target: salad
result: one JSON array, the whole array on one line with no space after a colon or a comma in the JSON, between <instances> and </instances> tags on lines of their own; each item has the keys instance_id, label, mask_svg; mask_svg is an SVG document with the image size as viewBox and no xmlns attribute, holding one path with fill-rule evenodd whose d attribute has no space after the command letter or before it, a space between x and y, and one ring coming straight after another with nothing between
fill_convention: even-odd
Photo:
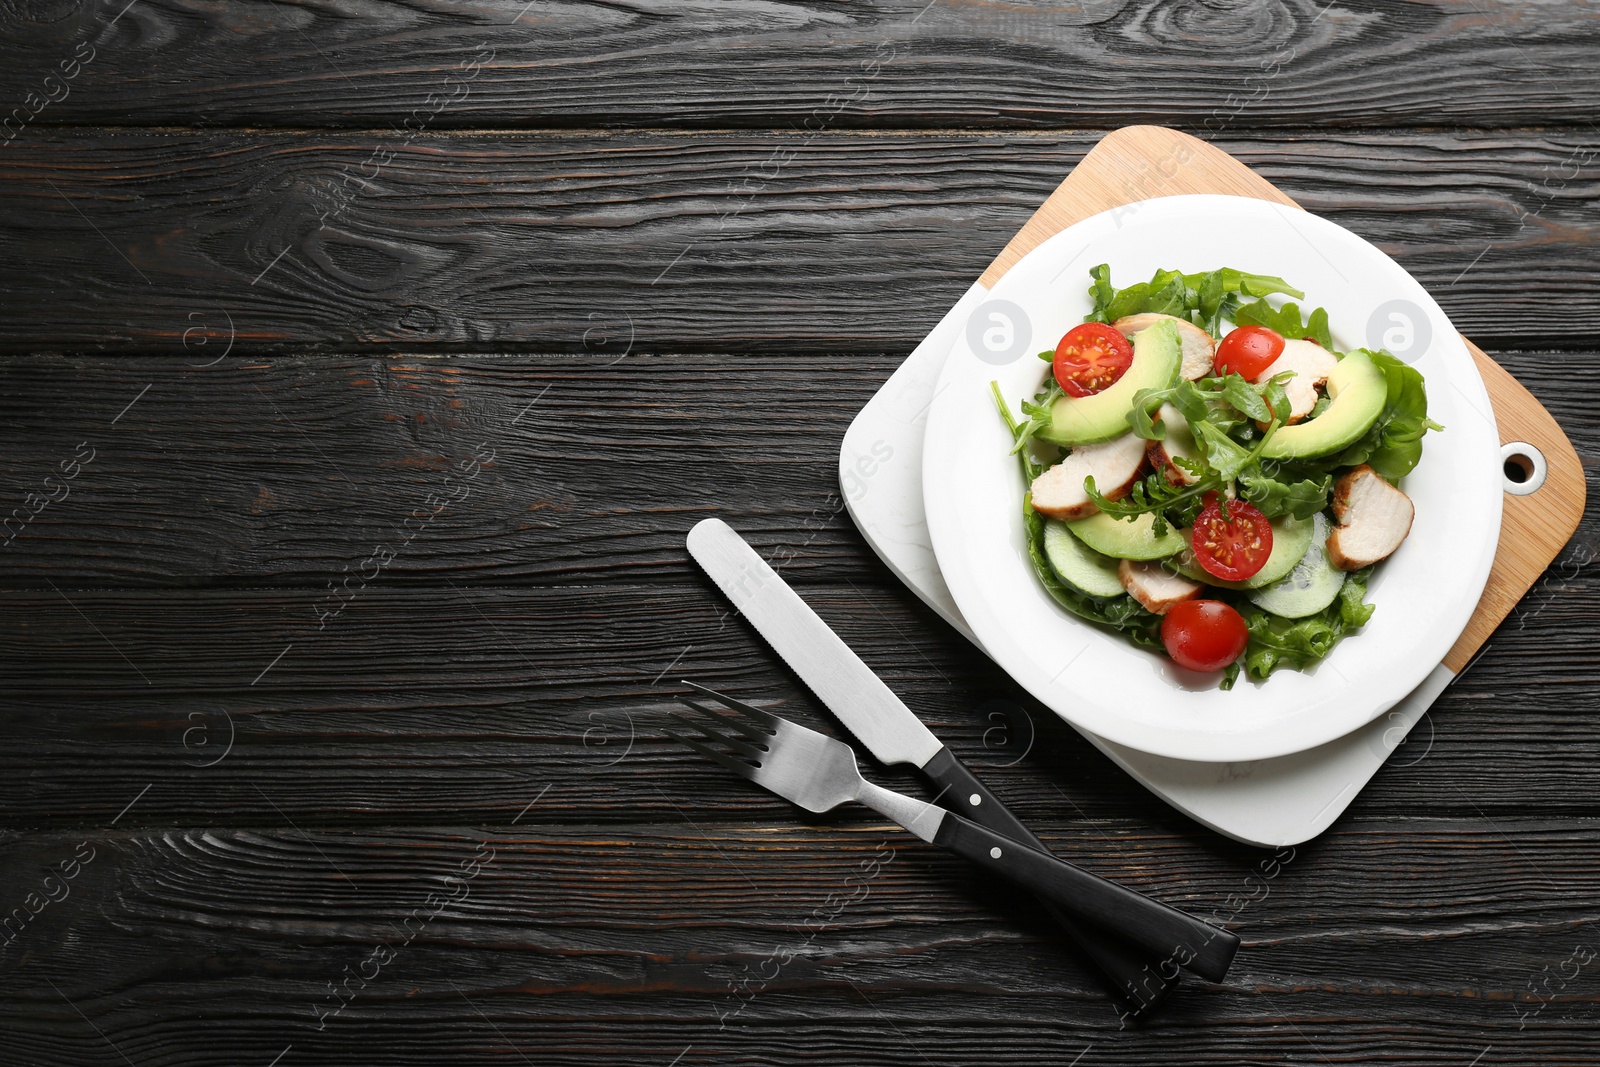
<instances>
[{"instance_id":1,"label":"salad","mask_svg":"<svg viewBox=\"0 0 1600 1067\"><path fill-rule=\"evenodd\" d=\"M1325 311L1267 299L1305 297L1282 279L1225 268L1195 275L1160 269L1150 281L1117 289L1105 264L1091 269L1093 311L1041 357L1052 365L1036 395L1014 416L990 383L1029 485L1023 508L1030 557L1041 584L1063 608L1195 671L1221 672L1220 687L1231 688L1242 671L1257 679L1316 663L1374 614L1365 594L1374 568L1398 548L1410 531L1415 508L1398 484L1420 461L1426 431L1443 429L1429 419L1421 372L1382 350L1336 351Z\"/></svg>"}]
</instances>

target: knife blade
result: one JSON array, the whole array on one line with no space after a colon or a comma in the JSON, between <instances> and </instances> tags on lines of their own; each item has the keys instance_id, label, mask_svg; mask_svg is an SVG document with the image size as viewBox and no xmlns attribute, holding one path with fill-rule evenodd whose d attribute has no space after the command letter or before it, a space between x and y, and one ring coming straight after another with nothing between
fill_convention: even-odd
<instances>
[{"instance_id":1,"label":"knife blade","mask_svg":"<svg viewBox=\"0 0 1600 1067\"><path fill-rule=\"evenodd\" d=\"M720 519L705 519L692 528L686 539L690 553L739 611L879 761L886 764L909 763L921 769L944 747L938 739L861 659L827 625L732 528Z\"/></svg>"},{"instance_id":2,"label":"knife blade","mask_svg":"<svg viewBox=\"0 0 1600 1067\"><path fill-rule=\"evenodd\" d=\"M690 555L769 644L881 763L910 763L937 785L968 818L1034 848L1049 851L937 738L883 682L729 525L720 519L701 520L686 537ZM1167 967L1098 930L1083 926L1047 903L1051 913L1101 969L1135 1018L1165 997L1176 983L1177 967ZM1202 976L1220 982L1223 973L1213 970Z\"/></svg>"}]
</instances>

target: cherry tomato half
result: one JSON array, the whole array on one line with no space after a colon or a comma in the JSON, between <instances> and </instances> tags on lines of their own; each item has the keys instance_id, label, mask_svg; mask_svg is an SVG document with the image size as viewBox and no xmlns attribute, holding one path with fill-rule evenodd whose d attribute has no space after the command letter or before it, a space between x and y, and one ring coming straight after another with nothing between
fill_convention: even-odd
<instances>
[{"instance_id":1,"label":"cherry tomato half","mask_svg":"<svg viewBox=\"0 0 1600 1067\"><path fill-rule=\"evenodd\" d=\"M1266 327L1251 325L1235 329L1225 336L1219 344L1214 361L1215 371L1220 374L1237 373L1249 380L1254 380L1276 360L1285 347L1285 339L1275 331Z\"/></svg>"},{"instance_id":2,"label":"cherry tomato half","mask_svg":"<svg viewBox=\"0 0 1600 1067\"><path fill-rule=\"evenodd\" d=\"M1227 581L1241 581L1258 574L1272 552L1273 536L1270 524L1262 512L1253 505L1239 500L1226 501L1227 517L1223 515L1223 501L1213 499L1202 508L1193 526L1191 542L1196 562L1210 574Z\"/></svg>"},{"instance_id":3,"label":"cherry tomato half","mask_svg":"<svg viewBox=\"0 0 1600 1067\"><path fill-rule=\"evenodd\" d=\"M1133 348L1128 339L1112 326L1102 323L1084 323L1067 332L1057 346L1053 362L1054 376L1068 396L1085 397L1099 392L1116 383L1132 364Z\"/></svg>"},{"instance_id":4,"label":"cherry tomato half","mask_svg":"<svg viewBox=\"0 0 1600 1067\"><path fill-rule=\"evenodd\" d=\"M1240 613L1227 604L1216 600L1191 600L1177 603L1163 616L1161 631L1163 642L1170 657L1182 667L1201 672L1218 671L1233 663L1244 651L1248 642L1248 628Z\"/></svg>"}]
</instances>

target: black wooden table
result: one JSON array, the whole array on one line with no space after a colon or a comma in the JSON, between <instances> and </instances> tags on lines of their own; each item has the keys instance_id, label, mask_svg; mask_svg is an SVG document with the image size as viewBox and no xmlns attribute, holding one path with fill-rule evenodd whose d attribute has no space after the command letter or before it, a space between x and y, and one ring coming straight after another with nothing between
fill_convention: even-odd
<instances>
[{"instance_id":1,"label":"black wooden table","mask_svg":"<svg viewBox=\"0 0 1600 1067\"><path fill-rule=\"evenodd\" d=\"M4 557L0 1064L701 1064L1600 1063L1597 532L1590 523L1344 817L1262 880L1267 853L1223 840L1162 805L1031 700L892 579L841 512L837 445L853 415L1101 132L1133 121L1175 125L1213 139L1309 207L1380 243L1559 417L1587 462L1599 462L1600 12L1580 0L1274 0L1021 6L938 1L664 3L197 0L6 0L0 169ZM828 719L685 557L684 532L710 514L742 529L884 678L1060 852L1202 915L1229 908L1245 946L1226 986L1191 981L1154 1022L1126 1030L1036 906L859 812L810 819L665 740L658 723L682 677Z\"/></svg>"}]
</instances>

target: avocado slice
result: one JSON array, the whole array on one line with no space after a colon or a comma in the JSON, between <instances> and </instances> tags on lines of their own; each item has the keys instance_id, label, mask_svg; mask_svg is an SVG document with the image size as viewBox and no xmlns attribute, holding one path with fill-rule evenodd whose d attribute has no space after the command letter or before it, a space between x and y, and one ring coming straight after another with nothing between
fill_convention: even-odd
<instances>
[{"instance_id":1,"label":"avocado slice","mask_svg":"<svg viewBox=\"0 0 1600 1067\"><path fill-rule=\"evenodd\" d=\"M1171 556L1188 546L1182 534L1170 526L1162 537L1157 537L1153 531L1154 514L1142 514L1131 520L1117 519L1100 511L1090 517L1066 523L1067 528L1090 548L1104 555L1120 559L1153 560Z\"/></svg>"},{"instance_id":2,"label":"avocado slice","mask_svg":"<svg viewBox=\"0 0 1600 1067\"><path fill-rule=\"evenodd\" d=\"M1387 383L1384 375L1365 352L1355 351L1342 357L1327 378L1326 387L1329 403L1322 413L1297 424L1280 427L1264 445L1262 456L1273 459L1300 459L1322 456L1341 450L1362 437L1382 413L1387 400Z\"/></svg>"},{"instance_id":3,"label":"avocado slice","mask_svg":"<svg viewBox=\"0 0 1600 1067\"><path fill-rule=\"evenodd\" d=\"M1174 322L1167 318L1148 327L1133 337L1133 363L1115 383L1098 393L1085 397L1062 396L1052 403L1050 426L1039 433L1039 438L1064 447L1108 441L1128 432L1134 394L1143 389L1171 387L1179 376L1182 360L1181 342Z\"/></svg>"}]
</instances>

